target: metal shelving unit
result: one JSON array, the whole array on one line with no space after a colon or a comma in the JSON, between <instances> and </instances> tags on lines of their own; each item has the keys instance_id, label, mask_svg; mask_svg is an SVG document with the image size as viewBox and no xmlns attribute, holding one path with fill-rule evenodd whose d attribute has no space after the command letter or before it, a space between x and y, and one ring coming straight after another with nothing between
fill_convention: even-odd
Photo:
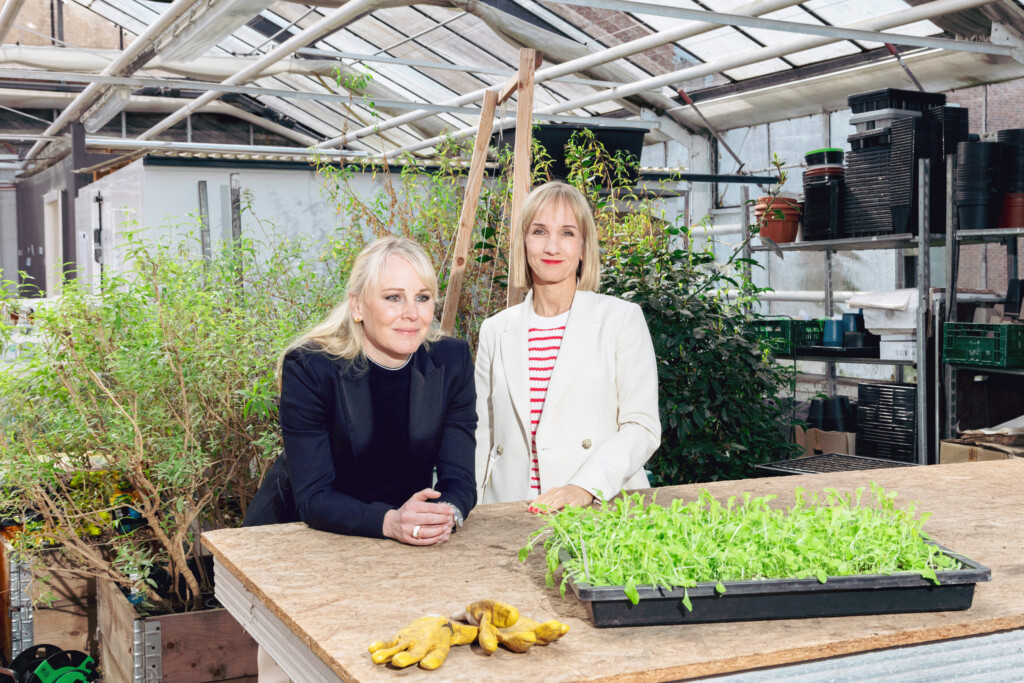
<instances>
[{"instance_id":1,"label":"metal shelving unit","mask_svg":"<svg viewBox=\"0 0 1024 683\"><path fill-rule=\"evenodd\" d=\"M824 256L825 280L825 308L827 316L831 317L833 309L833 273L832 254L841 251L888 249L892 250L916 249L918 253L916 272L916 281L919 299L917 326L917 362L860 358L833 358L814 356L788 355L796 360L807 360L827 363L826 394L835 395L836 383L835 365L842 363L882 364L900 367L915 366L917 371L918 464L927 464L931 437L928 427L928 407L930 374L927 361L928 325L931 310L929 292L931 268L929 247L946 245L948 235L930 233L929 199L929 161L922 158L919 162L918 201L918 234L883 235L780 244L775 247L762 246L752 247L750 251L822 252ZM947 186L951 183L952 175L947 174ZM947 196L952 197L951 184Z\"/></svg>"},{"instance_id":2,"label":"metal shelving unit","mask_svg":"<svg viewBox=\"0 0 1024 683\"><path fill-rule=\"evenodd\" d=\"M970 230L960 230L952 202L952 176L955 165L955 156L952 163L947 162L948 173L947 184L947 242L953 247L946 250L945 259L946 278L948 295L942 323L956 321L957 290L959 247L968 244L1004 243L1006 247L1008 277L1020 277L1017 250L1017 239L1024 236L1024 227ZM957 419L957 372L968 371L977 374L1003 374L1024 376L1024 368L1004 368L974 365L944 363L941 374L944 380L945 414L939 438L954 438Z\"/></svg>"}]
</instances>

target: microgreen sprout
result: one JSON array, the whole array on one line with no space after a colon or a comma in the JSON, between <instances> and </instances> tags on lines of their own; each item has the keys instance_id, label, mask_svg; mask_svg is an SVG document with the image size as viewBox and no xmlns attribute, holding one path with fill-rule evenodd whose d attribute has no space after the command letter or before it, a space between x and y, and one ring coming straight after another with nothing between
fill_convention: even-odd
<instances>
[{"instance_id":1,"label":"microgreen sprout","mask_svg":"<svg viewBox=\"0 0 1024 683\"><path fill-rule=\"evenodd\" d=\"M823 584L831 576L914 572L938 585L937 570L960 569L960 562L937 549L922 528L931 513L917 514L916 505L896 508L896 494L871 483L870 504L862 504L863 486L851 494L828 488L823 496L796 488L793 505L779 510L768 506L777 496L753 497L750 493L729 497L724 506L705 489L689 504L678 498L665 507L652 500L647 506L639 493L584 508L570 507L548 518L547 525L533 533L518 555L524 562L534 547L543 540L547 570L546 583L553 588L557 569L562 568L561 595L570 579L596 586L621 586L633 605L639 601L637 586L650 585L667 589L695 587L699 582L713 582L718 595L726 592L728 581L814 577ZM692 611L688 594L682 602Z\"/></svg>"}]
</instances>

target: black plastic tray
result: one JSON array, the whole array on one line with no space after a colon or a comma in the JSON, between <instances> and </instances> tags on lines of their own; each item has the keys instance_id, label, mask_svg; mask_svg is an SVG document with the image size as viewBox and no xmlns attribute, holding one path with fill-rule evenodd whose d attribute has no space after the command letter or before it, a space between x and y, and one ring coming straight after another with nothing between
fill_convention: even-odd
<instances>
[{"instance_id":1,"label":"black plastic tray","mask_svg":"<svg viewBox=\"0 0 1024 683\"><path fill-rule=\"evenodd\" d=\"M846 616L898 613L966 610L972 605L975 583L991 580L991 570L936 543L944 553L960 560L963 569L936 572L941 584L937 585L915 573L831 577L823 584L813 578L723 582L727 590L719 596L713 582L705 582L686 590L693 608L690 612L682 604L683 588L669 590L649 585L636 587L640 598L636 605L632 605L621 586L597 587L570 579L568 584L580 601L584 603L596 627L613 627Z\"/></svg>"}]
</instances>

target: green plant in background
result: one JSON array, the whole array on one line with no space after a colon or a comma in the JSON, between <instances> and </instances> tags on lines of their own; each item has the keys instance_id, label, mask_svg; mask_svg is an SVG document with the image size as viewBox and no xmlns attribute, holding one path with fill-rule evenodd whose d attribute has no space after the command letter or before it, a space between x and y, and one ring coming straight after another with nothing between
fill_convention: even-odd
<instances>
[{"instance_id":1,"label":"green plant in background","mask_svg":"<svg viewBox=\"0 0 1024 683\"><path fill-rule=\"evenodd\" d=\"M274 371L277 355L291 338L324 315L341 298L348 266L304 243L277 236L222 245L210 262L205 261L195 240L172 244L148 242L138 233L127 234L127 273L106 278L102 292L92 295L77 281L65 282L61 297L38 308L34 319L40 341L0 372L0 455L6 487L0 490L0 509L29 523L13 541L23 556L48 546L63 567L113 580L156 609L199 609L212 578L189 568L197 565L199 530L238 525L265 469L280 450Z\"/></svg>"},{"instance_id":2,"label":"green plant in background","mask_svg":"<svg viewBox=\"0 0 1024 683\"><path fill-rule=\"evenodd\" d=\"M647 465L654 486L753 476L756 464L787 457L796 449L786 438L792 419L787 399L782 398L793 378L793 369L775 365L748 324L747 304L760 291L743 273L742 245L738 245L724 261L716 259L712 241L698 245L689 235L672 226L664 235L625 240L604 258L603 291L641 305L645 313L658 360L660 409L663 432L661 446Z\"/></svg>"},{"instance_id":3,"label":"green plant in background","mask_svg":"<svg viewBox=\"0 0 1024 683\"><path fill-rule=\"evenodd\" d=\"M922 527L932 513L918 514L914 503L903 509L895 507L896 492L887 492L872 482L869 500L862 504L863 486L851 494L828 488L824 497L796 488L794 506L776 510L768 505L776 496L754 497L749 493L730 497L724 505L704 489L689 504L677 498L666 507L653 502L645 505L640 493L603 503L597 508L568 507L557 515L549 515L547 525L534 532L518 556L522 562L542 539L547 564L546 583L553 587L555 570L564 569L560 590L563 597L568 579L594 586L621 586L633 605L639 601L637 585L691 588L702 582L715 583L719 595L729 590L723 582L812 577L825 584L828 577L913 572L938 585L937 570L960 569L960 562L932 545ZM683 605L692 610L688 595L684 593Z\"/></svg>"}]
</instances>

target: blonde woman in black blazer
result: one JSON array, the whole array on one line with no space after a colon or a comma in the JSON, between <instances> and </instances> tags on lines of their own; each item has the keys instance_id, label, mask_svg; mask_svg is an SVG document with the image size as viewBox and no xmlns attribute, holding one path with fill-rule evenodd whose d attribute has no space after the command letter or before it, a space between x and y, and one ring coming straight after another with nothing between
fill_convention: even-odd
<instances>
[{"instance_id":1,"label":"blonde woman in black blazer","mask_svg":"<svg viewBox=\"0 0 1024 683\"><path fill-rule=\"evenodd\" d=\"M596 293L599 287L598 241L593 215L584 195L573 187L556 181L534 189L527 199L513 237L510 282L530 290L525 301L484 321L476 359L477 414L476 475L481 503L528 500L532 511L558 510L567 505L588 505L596 497L611 498L622 490L649 486L643 467L660 443L656 358L642 310L635 304ZM549 350L561 334L558 350Z\"/></svg>"}]
</instances>

